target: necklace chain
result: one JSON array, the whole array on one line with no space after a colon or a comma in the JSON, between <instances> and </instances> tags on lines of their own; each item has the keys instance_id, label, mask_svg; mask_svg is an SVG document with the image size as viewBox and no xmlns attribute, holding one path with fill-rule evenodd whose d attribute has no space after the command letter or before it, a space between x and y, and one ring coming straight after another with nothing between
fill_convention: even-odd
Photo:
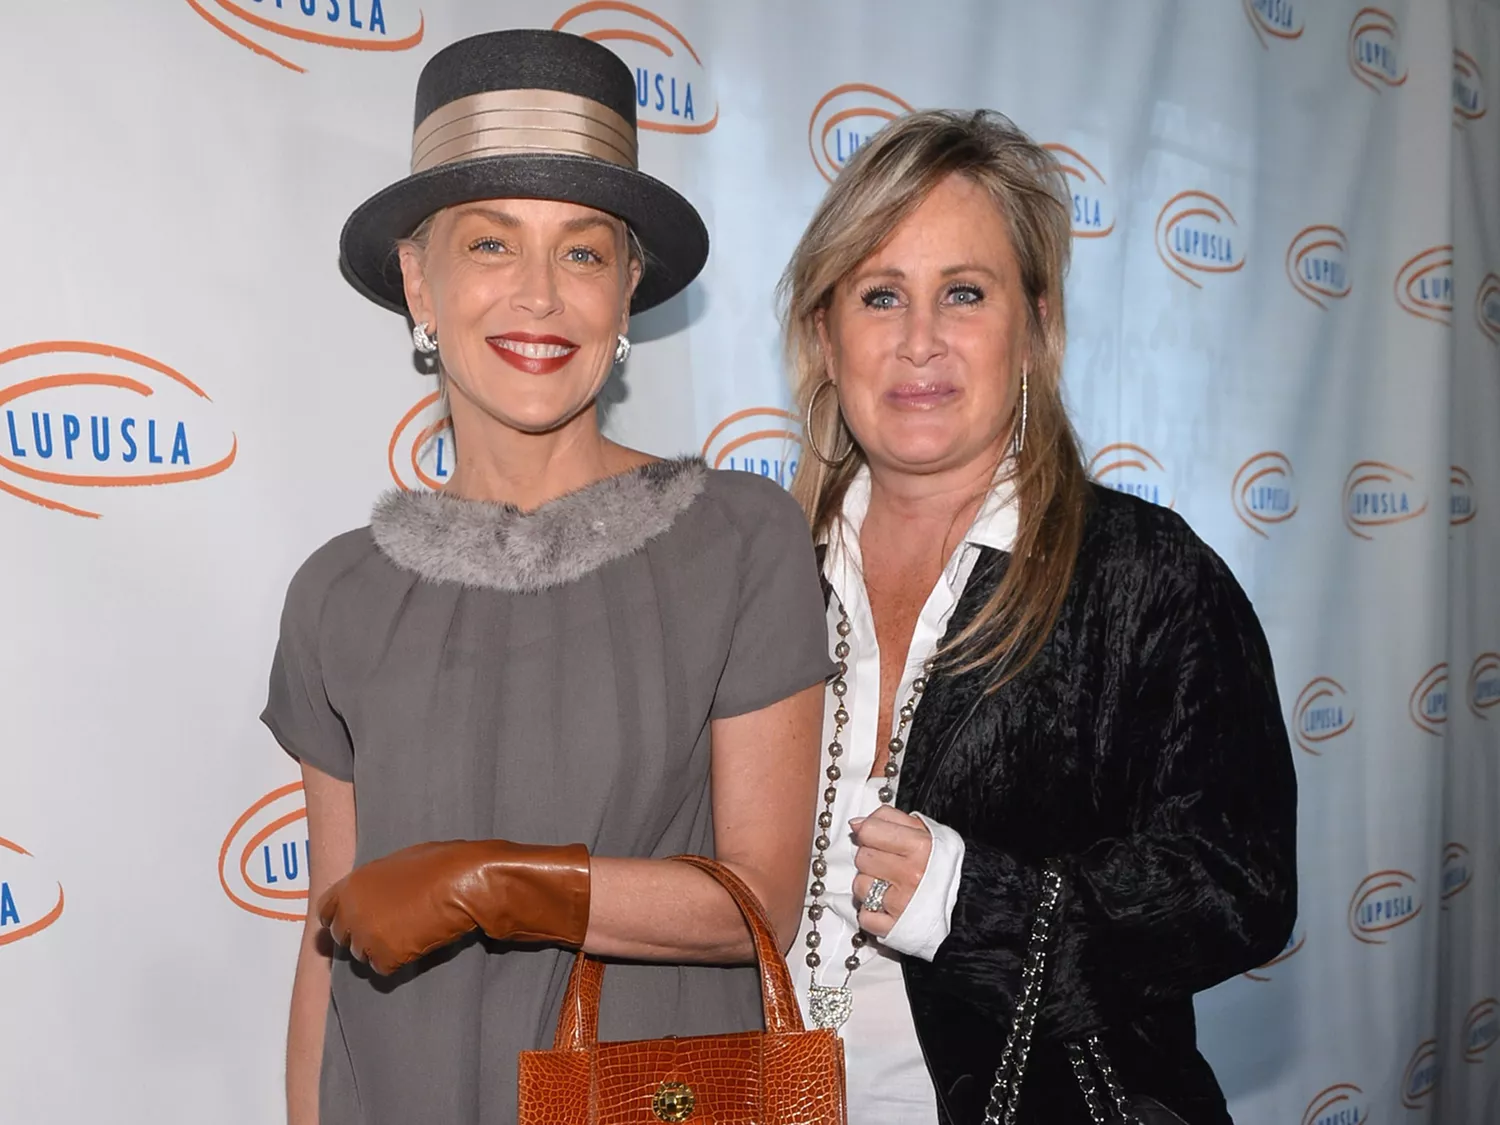
<instances>
[{"instance_id":1,"label":"necklace chain","mask_svg":"<svg viewBox=\"0 0 1500 1125\"><path fill-rule=\"evenodd\" d=\"M817 819L818 834L814 843L815 850L811 865L813 880L808 891L813 901L806 907L810 928L805 938L807 963L812 972L812 984L817 990L817 978L822 959L819 949L822 939L818 926L826 908L821 901L827 892L824 880L828 872L827 853L832 843L833 809L842 772L839 762L845 751L841 737L850 717L844 702L848 690L847 677L852 623L842 602L836 598L840 618L835 630L839 638L835 646L836 670L829 688L835 702L835 728L827 749L829 760L825 775L829 783L823 792L823 808ZM883 771L885 780L877 795L882 805L890 805L895 797L894 783L900 771L899 755L904 751L906 731L915 713L918 700L926 686L926 677L930 670L924 666L924 674L913 681L911 695L899 711L897 730L886 745L890 755ZM846 972L842 988L846 989L854 971L861 966L860 951L871 939L863 930L857 930L851 937L852 953L843 961Z\"/></svg>"}]
</instances>

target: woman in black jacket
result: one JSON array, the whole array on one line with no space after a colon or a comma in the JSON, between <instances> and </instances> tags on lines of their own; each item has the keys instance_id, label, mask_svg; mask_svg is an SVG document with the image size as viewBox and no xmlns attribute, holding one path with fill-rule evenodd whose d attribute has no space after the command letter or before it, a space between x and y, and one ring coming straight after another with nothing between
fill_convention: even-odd
<instances>
[{"instance_id":1,"label":"woman in black jacket","mask_svg":"<svg viewBox=\"0 0 1500 1125\"><path fill-rule=\"evenodd\" d=\"M783 280L789 346L808 449L793 487L820 541L835 675L825 719L825 777L804 916L792 963L809 1021L842 1028L852 1123L976 1123L1015 1104L991 1091L1008 1042L1016 1065L1026 1036L1012 1034L1042 902L1052 902L1031 1047L1019 1080L1019 1121L1062 1125L1115 1120L1109 1083L1144 1107L1151 1098L1192 1125L1229 1123L1224 1097L1196 1046L1192 995L1267 961L1283 947L1295 918L1295 779L1266 641L1248 600L1222 561L1173 512L1088 482L1060 393L1070 201L1052 156L998 115L927 112L900 119L866 144L846 166L809 225Z\"/></svg>"}]
</instances>

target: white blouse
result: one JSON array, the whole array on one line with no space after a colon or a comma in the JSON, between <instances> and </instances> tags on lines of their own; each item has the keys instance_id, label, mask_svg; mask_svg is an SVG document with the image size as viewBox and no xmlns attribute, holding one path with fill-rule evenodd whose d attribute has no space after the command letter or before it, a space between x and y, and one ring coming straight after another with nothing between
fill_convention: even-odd
<instances>
[{"instance_id":1,"label":"white blouse","mask_svg":"<svg viewBox=\"0 0 1500 1125\"><path fill-rule=\"evenodd\" d=\"M840 1030L845 1046L850 1125L937 1125L936 1098L916 1034L897 953L931 960L948 934L965 849L959 834L922 815L934 838L928 865L910 903L885 939L867 944L848 983L854 994L851 1014ZM849 715L833 814L823 915L819 922L821 966L815 971L807 965L805 937L811 926L804 909L801 928L788 958L806 1021L813 1026L807 1009L810 984L842 985L857 926L858 903L853 894L855 848L847 823L878 808L883 776L870 778L878 747L894 735L900 719L893 713L890 731L878 732L880 655L862 572L859 533L871 498L868 470L863 469L849 487L841 510L842 530L830 536L822 571L834 590L827 612L831 651L842 600L852 626L844 703ZM975 565L980 547L1010 550L1017 530L1017 509L1008 486L1000 485L987 498L926 601L915 628L893 711L910 697L912 682L935 652ZM823 767L835 727L832 704L825 707Z\"/></svg>"}]
</instances>

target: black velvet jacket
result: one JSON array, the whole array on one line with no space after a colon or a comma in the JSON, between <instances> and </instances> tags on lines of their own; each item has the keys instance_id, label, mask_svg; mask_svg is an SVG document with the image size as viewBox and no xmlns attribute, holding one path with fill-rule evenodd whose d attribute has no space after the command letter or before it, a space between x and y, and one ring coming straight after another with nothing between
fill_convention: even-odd
<instances>
[{"instance_id":1,"label":"black velvet jacket","mask_svg":"<svg viewBox=\"0 0 1500 1125\"><path fill-rule=\"evenodd\" d=\"M1265 639L1252 607L1226 566L1174 512L1094 485L1077 567L1059 619L1039 657L997 693L984 694L985 672L932 678L911 729L896 803L905 811L920 811L960 832L967 847L951 932L933 961L902 959L915 1024L945 1123L980 1123L1019 991L1019 972L1047 857L1061 859L1068 882L1019 1111L1023 1123L1085 1125L1090 1119L1061 1045L1097 1029L1127 1092L1152 1095L1194 1125L1223 1125L1231 1120L1214 1074L1197 1050L1192 995L1271 960L1287 942L1296 913L1294 768ZM975 615L998 581L1009 556L985 548L949 625L950 637Z\"/></svg>"}]
</instances>

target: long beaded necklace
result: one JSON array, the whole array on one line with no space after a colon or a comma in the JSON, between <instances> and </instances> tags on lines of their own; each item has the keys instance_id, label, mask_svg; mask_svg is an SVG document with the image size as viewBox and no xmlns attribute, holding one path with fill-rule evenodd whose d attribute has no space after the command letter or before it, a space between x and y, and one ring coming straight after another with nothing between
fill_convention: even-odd
<instances>
[{"instance_id":1,"label":"long beaded necklace","mask_svg":"<svg viewBox=\"0 0 1500 1125\"><path fill-rule=\"evenodd\" d=\"M805 938L807 964L812 971L808 1008L814 1024L821 1028L838 1028L847 1020L852 1010L850 979L861 964L860 951L871 939L860 929L851 936L851 954L844 960L845 976L841 986L820 985L817 978L822 959L819 949L822 940L818 925L826 909L821 901L826 892L827 853L832 843L829 834L833 825L833 809L842 772L838 760L845 751L840 739L850 717L843 700L848 690L847 677L852 625L842 601L835 597L840 617L835 630L839 638L835 646L836 670L829 688L835 702L835 729L828 747L829 763L824 773L829 783L823 794L823 808L817 819L819 832L814 842L815 852L811 864L813 880L808 891L813 901L806 907L810 926ZM882 805L891 805L895 795L893 785L900 769L898 758L905 748L905 733L914 715L918 700L926 686L927 670L912 682L912 695L900 709L897 731L888 743L889 758L884 768L885 782L877 794Z\"/></svg>"}]
</instances>

